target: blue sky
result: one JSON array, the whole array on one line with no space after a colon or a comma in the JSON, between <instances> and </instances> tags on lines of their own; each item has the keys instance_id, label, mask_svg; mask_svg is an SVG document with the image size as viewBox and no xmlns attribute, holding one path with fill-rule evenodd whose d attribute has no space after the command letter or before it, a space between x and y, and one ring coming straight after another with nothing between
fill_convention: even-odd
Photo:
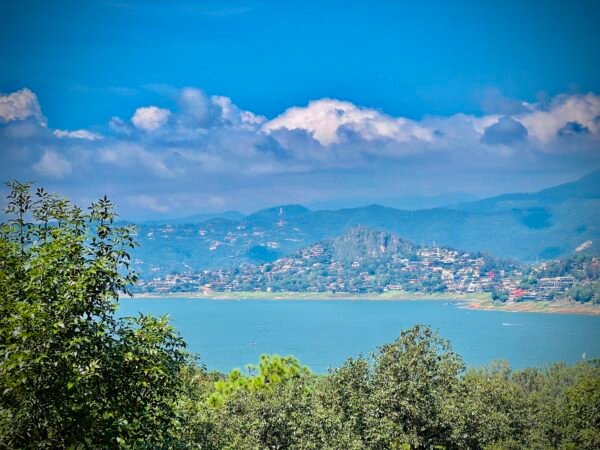
<instances>
[{"instance_id":1,"label":"blue sky","mask_svg":"<svg viewBox=\"0 0 600 450\"><path fill-rule=\"evenodd\" d=\"M0 95L0 141L3 163L0 176L34 179L83 201L106 192L115 197L125 215L133 217L168 216L223 209L249 210L281 203L333 206L377 202L400 206L431 205L423 197L445 200L489 195L510 190L530 190L577 177L599 166L600 44L600 3L595 1L532 2L522 1L435 2L237 1L174 2L92 1L34 1L0 2Z\"/></svg>"}]
</instances>

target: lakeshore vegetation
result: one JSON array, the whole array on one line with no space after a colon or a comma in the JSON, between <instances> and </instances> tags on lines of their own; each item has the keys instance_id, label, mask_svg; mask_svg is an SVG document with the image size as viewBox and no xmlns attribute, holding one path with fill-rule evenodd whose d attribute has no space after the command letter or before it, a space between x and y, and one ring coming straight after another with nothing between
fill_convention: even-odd
<instances>
[{"instance_id":1,"label":"lakeshore vegetation","mask_svg":"<svg viewBox=\"0 0 600 450\"><path fill-rule=\"evenodd\" d=\"M129 252L136 244L130 227L117 225L112 203L105 197L84 210L60 197L13 181L7 211L9 217L0 230L0 448L70 448L327 449L595 449L600 447L600 362L586 361L573 366L558 363L545 367L514 371L502 361L480 368L467 368L448 342L427 326L417 325L402 332L396 340L377 349L371 355L354 357L325 375L316 375L292 356L263 355L257 365L225 374L208 371L194 355L187 353L185 343L166 319L142 315L131 318L116 317L119 296L130 291L137 277L130 269Z\"/></svg>"}]
</instances>

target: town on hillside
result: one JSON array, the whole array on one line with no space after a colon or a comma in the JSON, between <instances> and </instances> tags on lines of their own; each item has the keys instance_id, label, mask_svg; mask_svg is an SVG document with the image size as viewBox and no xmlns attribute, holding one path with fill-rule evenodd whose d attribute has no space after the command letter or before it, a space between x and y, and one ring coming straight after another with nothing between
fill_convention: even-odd
<instances>
[{"instance_id":1,"label":"town on hillside","mask_svg":"<svg viewBox=\"0 0 600 450\"><path fill-rule=\"evenodd\" d=\"M389 292L470 294L489 293L495 301L509 302L569 299L581 302L600 302L598 274L600 270L600 258L583 254L529 266L479 253L462 251L433 244L429 246L416 245L391 234L356 226L339 237L326 240L304 248L287 257L261 264L242 263L238 267L227 269L186 270L142 279L136 288L139 293L171 293L192 292L208 294L214 292L324 292L360 294Z\"/></svg>"}]
</instances>

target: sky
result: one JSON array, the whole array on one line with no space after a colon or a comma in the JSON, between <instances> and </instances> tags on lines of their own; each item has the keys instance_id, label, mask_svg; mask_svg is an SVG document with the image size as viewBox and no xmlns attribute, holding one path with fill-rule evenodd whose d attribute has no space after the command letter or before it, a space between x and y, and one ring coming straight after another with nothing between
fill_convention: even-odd
<instances>
[{"instance_id":1,"label":"sky","mask_svg":"<svg viewBox=\"0 0 600 450\"><path fill-rule=\"evenodd\" d=\"M139 220L230 210L249 212L274 205L299 203L314 208L333 208L374 203L407 208L428 207L509 192L535 190L578 178L600 166L600 1L418 1L170 1L0 1L0 179L31 180L84 204L107 193L119 206L122 217Z\"/></svg>"}]
</instances>

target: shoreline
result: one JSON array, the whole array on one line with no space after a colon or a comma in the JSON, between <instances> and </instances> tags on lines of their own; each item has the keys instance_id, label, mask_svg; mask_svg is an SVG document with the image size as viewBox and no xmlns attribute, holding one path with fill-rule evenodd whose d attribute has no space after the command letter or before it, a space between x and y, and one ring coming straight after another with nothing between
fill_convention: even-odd
<instances>
[{"instance_id":1,"label":"shoreline","mask_svg":"<svg viewBox=\"0 0 600 450\"><path fill-rule=\"evenodd\" d=\"M469 309L487 311L519 312L563 314L600 315L600 305L586 304L563 300L558 300L553 302L543 301L514 302L506 303L493 302L490 295L486 293L472 294L431 294L400 292L370 293L358 294L354 293L326 292L279 292L275 293L259 292L213 292L209 293L189 292L179 293L152 293L134 294L132 298L137 299L161 299L178 298L198 300L221 301L251 301L256 300L279 301L291 300L310 301L336 300L345 301L440 301L460 303L459 307Z\"/></svg>"},{"instance_id":2,"label":"shoreline","mask_svg":"<svg viewBox=\"0 0 600 450\"><path fill-rule=\"evenodd\" d=\"M596 316L600 315L600 305L584 303L579 303L567 300L545 301L535 301L502 303L494 302L490 299L485 300L473 301L464 307L470 309L486 311L500 311L509 312L532 313L569 314Z\"/></svg>"},{"instance_id":3,"label":"shoreline","mask_svg":"<svg viewBox=\"0 0 600 450\"><path fill-rule=\"evenodd\" d=\"M361 300L374 301L445 301L462 302L485 301L490 297L486 294L431 294L400 292L372 293L325 292L271 292L238 291L234 292L212 292L207 294L196 292L166 293L150 293L134 294L132 298L151 298L162 299L175 298L217 300L289 300L315 301L330 300L357 301Z\"/></svg>"}]
</instances>

